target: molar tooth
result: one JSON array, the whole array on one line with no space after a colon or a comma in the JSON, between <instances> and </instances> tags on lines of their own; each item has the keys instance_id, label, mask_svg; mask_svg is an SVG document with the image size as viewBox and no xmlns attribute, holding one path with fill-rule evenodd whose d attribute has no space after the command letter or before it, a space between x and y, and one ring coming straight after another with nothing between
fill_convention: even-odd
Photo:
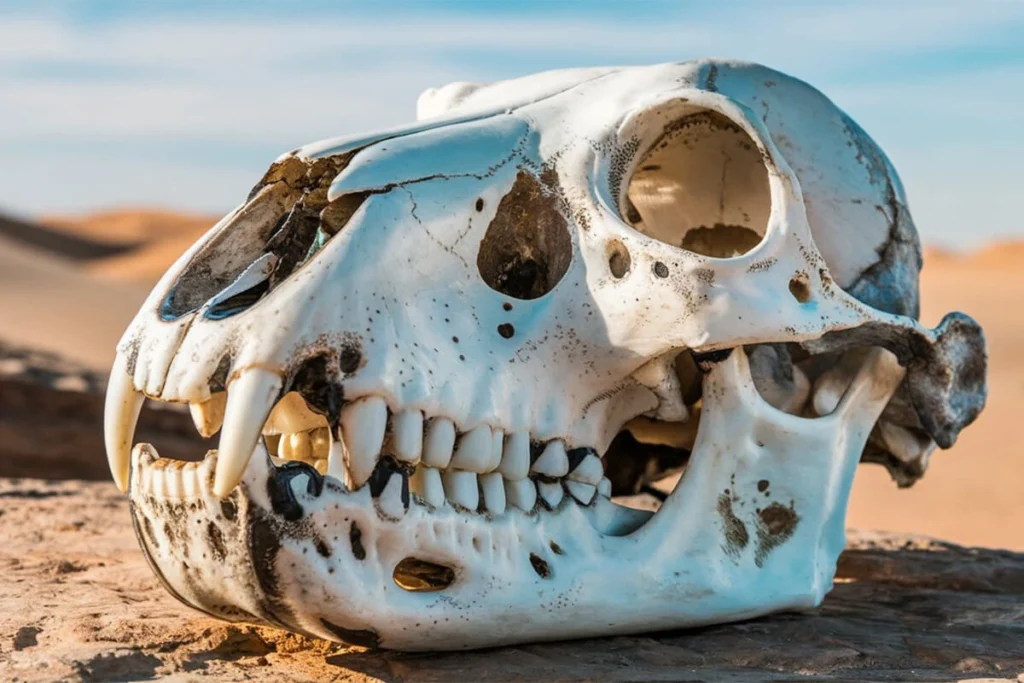
<instances>
[{"instance_id":1,"label":"molar tooth","mask_svg":"<svg viewBox=\"0 0 1024 683\"><path fill-rule=\"evenodd\" d=\"M476 473L459 470L447 470L442 476L444 491L447 499L452 503L472 511L476 511L479 504L479 491Z\"/></svg>"},{"instance_id":2,"label":"molar tooth","mask_svg":"<svg viewBox=\"0 0 1024 683\"><path fill-rule=\"evenodd\" d=\"M569 464L565 448L563 442L557 439L549 442L540 456L533 464L530 471L534 473L553 478L557 478L565 476L568 472Z\"/></svg>"},{"instance_id":3,"label":"molar tooth","mask_svg":"<svg viewBox=\"0 0 1024 683\"><path fill-rule=\"evenodd\" d=\"M489 512L494 516L498 516L504 513L506 506L506 495L502 475L497 472L491 472L480 476L479 481L480 490L483 498L484 505Z\"/></svg>"},{"instance_id":4,"label":"molar tooth","mask_svg":"<svg viewBox=\"0 0 1024 683\"><path fill-rule=\"evenodd\" d=\"M299 432L282 436L280 447L280 456L286 459L308 462L313 460L313 452L309 432Z\"/></svg>"},{"instance_id":5,"label":"molar tooth","mask_svg":"<svg viewBox=\"0 0 1024 683\"><path fill-rule=\"evenodd\" d=\"M328 473L328 466L329 462L328 459L319 458L314 461L314 466L318 473L324 476Z\"/></svg>"},{"instance_id":6,"label":"molar tooth","mask_svg":"<svg viewBox=\"0 0 1024 683\"><path fill-rule=\"evenodd\" d=\"M564 494L563 489L561 484L557 482L550 482L538 481L537 484L538 495L544 503L549 509L555 509L562 501Z\"/></svg>"},{"instance_id":7,"label":"molar tooth","mask_svg":"<svg viewBox=\"0 0 1024 683\"><path fill-rule=\"evenodd\" d=\"M588 452L574 469L568 473L567 479L595 486L599 483L604 474L602 465L599 457L593 452Z\"/></svg>"},{"instance_id":8,"label":"molar tooth","mask_svg":"<svg viewBox=\"0 0 1024 683\"><path fill-rule=\"evenodd\" d=\"M391 475L377 499L378 508L385 516L398 519L404 516L408 508L408 486L406 477L399 473Z\"/></svg>"},{"instance_id":9,"label":"molar tooth","mask_svg":"<svg viewBox=\"0 0 1024 683\"><path fill-rule=\"evenodd\" d=\"M578 481L568 479L564 481L567 492L582 505L589 505L596 493L596 488L594 485Z\"/></svg>"},{"instance_id":10,"label":"molar tooth","mask_svg":"<svg viewBox=\"0 0 1024 683\"><path fill-rule=\"evenodd\" d=\"M442 482L442 476L439 470L421 465L417 467L410 480L410 490L419 496L432 507L439 508L445 504L445 494Z\"/></svg>"},{"instance_id":11,"label":"molar tooth","mask_svg":"<svg viewBox=\"0 0 1024 683\"><path fill-rule=\"evenodd\" d=\"M536 504L537 494L537 490L536 486L532 480L527 478L512 480L505 479L504 484L507 503L512 505L526 512L531 512Z\"/></svg>"},{"instance_id":12,"label":"molar tooth","mask_svg":"<svg viewBox=\"0 0 1024 683\"><path fill-rule=\"evenodd\" d=\"M282 380L276 373L263 368L255 367L245 371L229 384L224 422L218 452L213 493L219 498L226 497L239 482L259 440L262 428L281 391Z\"/></svg>"},{"instance_id":13,"label":"molar tooth","mask_svg":"<svg viewBox=\"0 0 1024 683\"><path fill-rule=\"evenodd\" d=\"M387 420L387 407L384 399L378 396L370 396L351 403L342 410L341 416L342 430L348 455L348 468L354 487L362 486L372 474L377 462L383 442Z\"/></svg>"},{"instance_id":14,"label":"molar tooth","mask_svg":"<svg viewBox=\"0 0 1024 683\"><path fill-rule=\"evenodd\" d=\"M491 459L492 445L492 435L490 427L486 425L480 425L462 435L459 440L449 466L455 468L478 473L488 472L487 467Z\"/></svg>"},{"instance_id":15,"label":"molar tooth","mask_svg":"<svg viewBox=\"0 0 1024 683\"><path fill-rule=\"evenodd\" d=\"M215 435L220 429L223 423L227 396L226 392L218 392L202 403L190 403L189 408L196 429L203 438L209 438Z\"/></svg>"},{"instance_id":16,"label":"molar tooth","mask_svg":"<svg viewBox=\"0 0 1024 683\"><path fill-rule=\"evenodd\" d=\"M417 410L405 410L394 415L392 422L391 453L398 461L414 463L419 462L423 448L423 414Z\"/></svg>"},{"instance_id":17,"label":"molar tooth","mask_svg":"<svg viewBox=\"0 0 1024 683\"><path fill-rule=\"evenodd\" d=\"M607 477L603 477L597 486L597 490L599 494L607 498L610 498L612 493L612 486L611 481Z\"/></svg>"},{"instance_id":18,"label":"molar tooth","mask_svg":"<svg viewBox=\"0 0 1024 683\"><path fill-rule=\"evenodd\" d=\"M503 453L498 470L507 480L520 480L526 478L529 472L530 464L530 445L529 434L526 430L505 435Z\"/></svg>"},{"instance_id":19,"label":"molar tooth","mask_svg":"<svg viewBox=\"0 0 1024 683\"><path fill-rule=\"evenodd\" d=\"M446 418L439 417L431 419L427 427L423 448L422 463L427 466L442 469L446 468L451 460L455 439L455 430L453 422Z\"/></svg>"},{"instance_id":20,"label":"molar tooth","mask_svg":"<svg viewBox=\"0 0 1024 683\"><path fill-rule=\"evenodd\" d=\"M328 426L327 419L323 416L313 412L309 409L304 399L296 392L292 391L283 396L270 413L263 428L263 434L284 434L301 432Z\"/></svg>"},{"instance_id":21,"label":"molar tooth","mask_svg":"<svg viewBox=\"0 0 1024 683\"><path fill-rule=\"evenodd\" d=\"M145 397L141 392L135 390L132 376L127 373L126 359L119 352L112 368L105 399L104 418L104 430L105 446L109 466L117 487L123 492L128 491L131 454L135 429Z\"/></svg>"},{"instance_id":22,"label":"molar tooth","mask_svg":"<svg viewBox=\"0 0 1024 683\"><path fill-rule=\"evenodd\" d=\"M313 458L316 460L327 460L331 442L329 435L329 429L324 427L309 431L309 437L312 449Z\"/></svg>"}]
</instances>

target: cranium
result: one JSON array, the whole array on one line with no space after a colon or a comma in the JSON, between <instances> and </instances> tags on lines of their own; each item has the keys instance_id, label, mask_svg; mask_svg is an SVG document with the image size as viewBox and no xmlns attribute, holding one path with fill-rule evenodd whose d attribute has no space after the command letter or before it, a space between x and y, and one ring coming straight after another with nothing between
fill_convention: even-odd
<instances>
[{"instance_id":1,"label":"cranium","mask_svg":"<svg viewBox=\"0 0 1024 683\"><path fill-rule=\"evenodd\" d=\"M257 622L330 639L409 650L467 648L708 624L817 605L831 587L854 469L861 459L883 462L903 485L919 477L935 444L948 448L985 403L985 352L981 329L966 315L950 313L934 331L916 322L920 249L901 185L886 156L854 122L811 86L759 65L704 60L647 67L556 71L491 85L453 84L422 95L417 123L380 133L315 143L279 157L243 204L212 229L167 272L121 340L108 392L105 435L114 479L128 493L140 545L166 588L182 602L223 619ZM146 397L188 404L204 437L221 431L219 446L198 463L163 460L149 444L132 445L135 420ZM621 506L609 498L666 469L662 454L686 471L656 514Z\"/></svg>"}]
</instances>

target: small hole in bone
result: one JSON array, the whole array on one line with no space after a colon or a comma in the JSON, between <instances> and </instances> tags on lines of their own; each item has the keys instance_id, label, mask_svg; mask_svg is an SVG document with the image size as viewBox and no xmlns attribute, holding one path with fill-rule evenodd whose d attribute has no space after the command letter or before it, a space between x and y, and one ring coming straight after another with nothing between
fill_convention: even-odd
<instances>
[{"instance_id":1,"label":"small hole in bone","mask_svg":"<svg viewBox=\"0 0 1024 683\"><path fill-rule=\"evenodd\" d=\"M631 265L631 258L627 249L621 242L616 240L609 243L608 248L608 257L609 267L612 274L616 279L622 279L628 272Z\"/></svg>"},{"instance_id":2,"label":"small hole in bone","mask_svg":"<svg viewBox=\"0 0 1024 683\"><path fill-rule=\"evenodd\" d=\"M770 212L771 199L767 172L757 145L741 128L725 116L716 112L689 108L667 126L639 164L639 169L630 180L622 203L626 221L639 231L660 241L711 257L726 258L745 254L759 244L765 232Z\"/></svg>"},{"instance_id":3,"label":"small hole in bone","mask_svg":"<svg viewBox=\"0 0 1024 683\"><path fill-rule=\"evenodd\" d=\"M435 592L443 590L455 582L455 573L453 569L447 566L408 556L397 564L393 573L393 579L398 586L410 592Z\"/></svg>"},{"instance_id":4,"label":"small hole in bone","mask_svg":"<svg viewBox=\"0 0 1024 683\"><path fill-rule=\"evenodd\" d=\"M807 303L811 298L811 291L809 286L805 277L797 276L791 279L789 283L789 291L798 302L803 303Z\"/></svg>"},{"instance_id":5,"label":"small hole in bone","mask_svg":"<svg viewBox=\"0 0 1024 683\"><path fill-rule=\"evenodd\" d=\"M567 272L572 256L572 245L567 222L557 195L556 180L545 173L540 178L521 170L511 189L502 199L481 243L477 259L477 265L482 278L489 287L510 297L527 300L539 298L552 290Z\"/></svg>"},{"instance_id":6,"label":"small hole in bone","mask_svg":"<svg viewBox=\"0 0 1024 683\"><path fill-rule=\"evenodd\" d=\"M668 277L669 273L668 267L662 262L659 261L654 263L653 270L655 275L660 278L664 278Z\"/></svg>"},{"instance_id":7,"label":"small hole in bone","mask_svg":"<svg viewBox=\"0 0 1024 683\"><path fill-rule=\"evenodd\" d=\"M484 206L484 202L482 198L477 198L475 205L475 208L477 212L479 212L483 210Z\"/></svg>"},{"instance_id":8,"label":"small hole in bone","mask_svg":"<svg viewBox=\"0 0 1024 683\"><path fill-rule=\"evenodd\" d=\"M508 339L514 336L515 331L513 325L507 323L503 323L498 326L498 332L503 338Z\"/></svg>"}]
</instances>

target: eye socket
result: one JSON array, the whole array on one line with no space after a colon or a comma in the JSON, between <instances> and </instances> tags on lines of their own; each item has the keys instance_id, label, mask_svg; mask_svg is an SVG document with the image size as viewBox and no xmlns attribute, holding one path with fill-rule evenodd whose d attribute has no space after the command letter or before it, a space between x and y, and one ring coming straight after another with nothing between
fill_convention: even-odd
<instances>
[{"instance_id":1,"label":"eye socket","mask_svg":"<svg viewBox=\"0 0 1024 683\"><path fill-rule=\"evenodd\" d=\"M626 188L624 220L637 230L660 241L704 255L719 258L727 258L747 253L759 244L765 233L770 212L771 198L767 172L756 144L742 129L722 114L707 109L686 115L670 124L643 157Z\"/></svg>"}]
</instances>

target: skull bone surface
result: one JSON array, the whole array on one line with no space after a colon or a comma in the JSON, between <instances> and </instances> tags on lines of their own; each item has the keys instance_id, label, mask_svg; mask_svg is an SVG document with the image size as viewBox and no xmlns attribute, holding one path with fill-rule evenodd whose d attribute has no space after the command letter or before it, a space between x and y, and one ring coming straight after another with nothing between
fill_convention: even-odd
<instances>
[{"instance_id":1,"label":"skull bone surface","mask_svg":"<svg viewBox=\"0 0 1024 683\"><path fill-rule=\"evenodd\" d=\"M409 650L469 648L530 641L627 633L721 622L818 604L831 586L855 467L861 459L883 463L903 486L921 476L934 446L948 447L985 404L985 349L980 327L964 314L949 314L934 331L917 324L920 248L897 174L875 143L821 92L761 65L703 60L658 66L556 71L489 85L459 83L426 92L419 100L419 121L404 128L313 144L279 157L245 202L185 253L159 283L120 343L107 397L106 439L114 479L130 496L133 521L143 550L166 588L182 602L223 619L262 623L334 640ZM200 463L165 460L148 443L132 447L135 421L145 398L189 404L199 432L221 439ZM681 467L684 474L655 514L611 501Z\"/></svg>"}]
</instances>

